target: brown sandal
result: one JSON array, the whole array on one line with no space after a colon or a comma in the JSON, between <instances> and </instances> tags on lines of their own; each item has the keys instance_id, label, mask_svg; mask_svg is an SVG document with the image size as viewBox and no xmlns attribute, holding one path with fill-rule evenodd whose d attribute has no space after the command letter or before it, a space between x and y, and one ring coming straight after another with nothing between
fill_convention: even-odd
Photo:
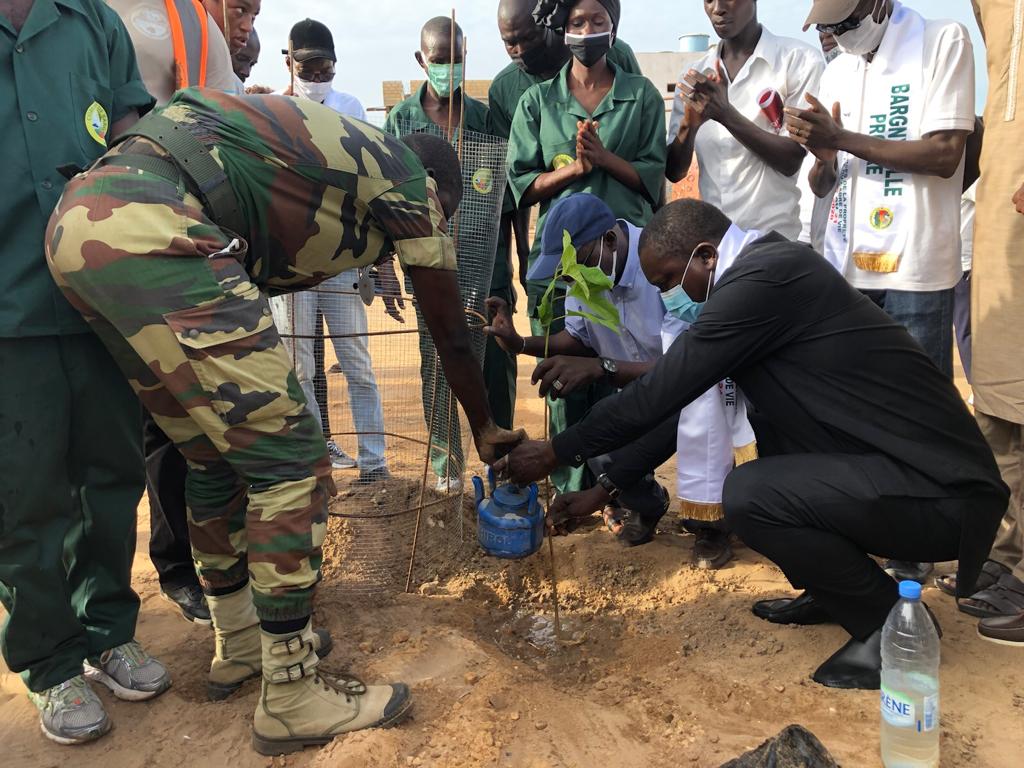
<instances>
[{"instance_id":1,"label":"brown sandal","mask_svg":"<svg viewBox=\"0 0 1024 768\"><path fill-rule=\"evenodd\" d=\"M970 597L959 601L959 611L981 619L1016 615L1024 612L1024 583L1017 579L1011 573L1005 573L996 584L987 589L979 591Z\"/></svg>"}]
</instances>

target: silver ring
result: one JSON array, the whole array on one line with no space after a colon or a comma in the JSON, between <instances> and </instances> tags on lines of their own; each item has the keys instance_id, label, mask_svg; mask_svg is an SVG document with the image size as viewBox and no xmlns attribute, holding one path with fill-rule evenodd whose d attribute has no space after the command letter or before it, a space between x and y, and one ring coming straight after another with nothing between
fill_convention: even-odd
<instances>
[{"instance_id":1,"label":"silver ring","mask_svg":"<svg viewBox=\"0 0 1024 768\"><path fill-rule=\"evenodd\" d=\"M564 386L562 382L558 380L553 381L553 386L555 390L561 392L564 388Z\"/></svg>"}]
</instances>

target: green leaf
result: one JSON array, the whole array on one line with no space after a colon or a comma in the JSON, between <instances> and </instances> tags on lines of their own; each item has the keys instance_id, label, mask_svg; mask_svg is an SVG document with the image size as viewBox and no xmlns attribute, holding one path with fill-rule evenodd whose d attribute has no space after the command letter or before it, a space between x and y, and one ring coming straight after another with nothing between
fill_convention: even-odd
<instances>
[{"instance_id":1,"label":"green leaf","mask_svg":"<svg viewBox=\"0 0 1024 768\"><path fill-rule=\"evenodd\" d=\"M575 316L606 327L616 333L621 335L621 329L617 311L613 319L602 315L593 314L583 311L571 310L567 312L567 316Z\"/></svg>"},{"instance_id":2,"label":"green leaf","mask_svg":"<svg viewBox=\"0 0 1024 768\"><path fill-rule=\"evenodd\" d=\"M563 230L563 251L561 265L563 274L569 274L570 269L577 264L577 252L572 243L570 234L567 230Z\"/></svg>"}]
</instances>

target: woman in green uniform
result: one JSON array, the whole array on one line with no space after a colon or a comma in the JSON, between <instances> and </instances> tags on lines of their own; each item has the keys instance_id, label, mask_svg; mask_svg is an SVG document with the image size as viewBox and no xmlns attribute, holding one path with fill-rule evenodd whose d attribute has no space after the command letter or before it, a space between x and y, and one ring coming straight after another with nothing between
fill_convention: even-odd
<instances>
[{"instance_id":1,"label":"woman in green uniform","mask_svg":"<svg viewBox=\"0 0 1024 768\"><path fill-rule=\"evenodd\" d=\"M534 13L538 22L563 33L573 58L552 80L537 84L523 95L512 123L508 158L510 186L518 207L541 206L531 263L536 257L548 208L559 198L580 192L588 192L604 200L618 217L638 226L645 226L662 196L666 158L664 101L655 86L643 76L627 73L608 62L607 55L613 44L620 17L620 0L542 0ZM581 419L592 401L583 394L551 402L551 430L554 435ZM560 493L581 490L584 470L562 470L551 478ZM535 304L547 285L529 284L531 320L534 334L543 334L535 315Z\"/></svg>"}]
</instances>

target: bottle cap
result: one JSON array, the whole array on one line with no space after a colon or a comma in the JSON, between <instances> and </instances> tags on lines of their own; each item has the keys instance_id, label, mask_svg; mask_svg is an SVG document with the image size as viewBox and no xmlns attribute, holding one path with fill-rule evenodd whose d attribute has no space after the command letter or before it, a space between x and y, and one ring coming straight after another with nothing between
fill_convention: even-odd
<instances>
[{"instance_id":1,"label":"bottle cap","mask_svg":"<svg viewBox=\"0 0 1024 768\"><path fill-rule=\"evenodd\" d=\"M920 600L922 592L922 588L919 582L907 580L899 582L899 594L901 598L912 600Z\"/></svg>"}]
</instances>

